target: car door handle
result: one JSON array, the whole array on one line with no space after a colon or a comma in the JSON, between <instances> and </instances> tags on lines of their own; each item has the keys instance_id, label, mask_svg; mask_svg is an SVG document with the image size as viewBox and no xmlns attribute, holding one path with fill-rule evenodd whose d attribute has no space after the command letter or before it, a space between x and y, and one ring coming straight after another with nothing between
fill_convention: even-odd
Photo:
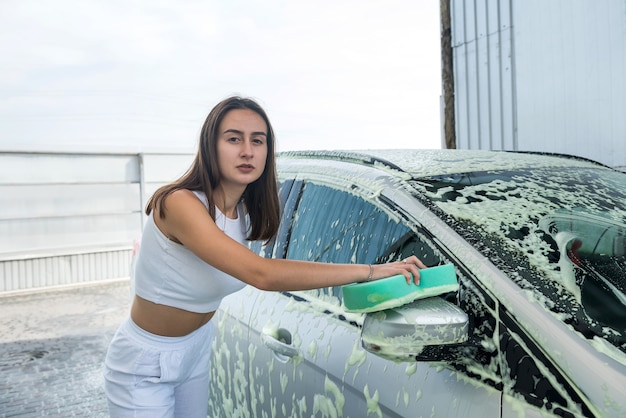
<instances>
[{"instance_id":1,"label":"car door handle","mask_svg":"<svg viewBox=\"0 0 626 418\"><path fill-rule=\"evenodd\" d=\"M279 355L290 358L294 357L298 355L299 350L291 344L292 340L290 332L282 328L270 330L264 329L261 334L261 339L264 345Z\"/></svg>"}]
</instances>

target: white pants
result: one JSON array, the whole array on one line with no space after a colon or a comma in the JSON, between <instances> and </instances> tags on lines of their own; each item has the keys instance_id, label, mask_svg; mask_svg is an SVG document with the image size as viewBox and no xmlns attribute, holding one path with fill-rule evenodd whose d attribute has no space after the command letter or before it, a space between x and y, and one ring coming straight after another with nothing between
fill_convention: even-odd
<instances>
[{"instance_id":1,"label":"white pants","mask_svg":"<svg viewBox=\"0 0 626 418\"><path fill-rule=\"evenodd\" d=\"M129 318L118 329L111 342L106 356L104 368L105 390L107 396L110 416L115 418L130 417L179 417L207 417L210 356L214 332L214 327L212 321L195 331L183 337L165 337L152 334L140 328Z\"/></svg>"}]
</instances>

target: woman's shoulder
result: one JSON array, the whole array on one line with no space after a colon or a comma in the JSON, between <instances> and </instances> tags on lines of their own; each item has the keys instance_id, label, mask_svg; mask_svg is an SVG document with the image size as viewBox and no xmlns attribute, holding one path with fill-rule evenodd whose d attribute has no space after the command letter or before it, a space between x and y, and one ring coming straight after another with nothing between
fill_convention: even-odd
<instances>
[{"instance_id":1,"label":"woman's shoulder","mask_svg":"<svg viewBox=\"0 0 626 418\"><path fill-rule=\"evenodd\" d=\"M173 197L176 199L182 199L191 197L195 196L198 200L206 200L206 196L205 193L199 190L193 190L185 188L177 188L170 193L168 197Z\"/></svg>"},{"instance_id":2,"label":"woman's shoulder","mask_svg":"<svg viewBox=\"0 0 626 418\"><path fill-rule=\"evenodd\" d=\"M203 203L205 207L208 207L208 200L206 195L204 192L197 190L188 190L194 195Z\"/></svg>"},{"instance_id":3,"label":"woman's shoulder","mask_svg":"<svg viewBox=\"0 0 626 418\"><path fill-rule=\"evenodd\" d=\"M166 208L169 206L181 204L187 204L195 201L199 201L206 207L208 207L208 201L205 194L200 191L195 191L188 189L177 189L169 194L166 199L165 204Z\"/></svg>"}]
</instances>

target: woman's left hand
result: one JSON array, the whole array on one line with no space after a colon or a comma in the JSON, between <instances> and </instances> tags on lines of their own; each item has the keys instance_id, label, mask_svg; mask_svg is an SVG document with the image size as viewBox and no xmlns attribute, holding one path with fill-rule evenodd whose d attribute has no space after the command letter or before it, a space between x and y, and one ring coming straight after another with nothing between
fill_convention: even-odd
<instances>
[{"instance_id":1,"label":"woman's left hand","mask_svg":"<svg viewBox=\"0 0 626 418\"><path fill-rule=\"evenodd\" d=\"M419 269L424 269L428 267L419 259L416 256L412 255L401 261L387 263L383 264L373 265L372 277L372 281L401 274L405 277L407 284L411 284L412 282L416 285L419 285L420 279Z\"/></svg>"}]
</instances>

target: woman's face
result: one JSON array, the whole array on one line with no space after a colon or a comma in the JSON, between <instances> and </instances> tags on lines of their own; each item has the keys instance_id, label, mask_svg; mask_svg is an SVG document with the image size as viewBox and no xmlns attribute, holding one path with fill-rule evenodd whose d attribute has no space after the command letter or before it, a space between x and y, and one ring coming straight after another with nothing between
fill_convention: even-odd
<instances>
[{"instance_id":1,"label":"woman's face","mask_svg":"<svg viewBox=\"0 0 626 418\"><path fill-rule=\"evenodd\" d=\"M263 173L268 152L267 135L267 125L260 115L250 109L234 109L227 112L220 124L217 142L217 156L219 169L222 177L222 187L235 187L243 189L249 184L257 180Z\"/></svg>"}]
</instances>

